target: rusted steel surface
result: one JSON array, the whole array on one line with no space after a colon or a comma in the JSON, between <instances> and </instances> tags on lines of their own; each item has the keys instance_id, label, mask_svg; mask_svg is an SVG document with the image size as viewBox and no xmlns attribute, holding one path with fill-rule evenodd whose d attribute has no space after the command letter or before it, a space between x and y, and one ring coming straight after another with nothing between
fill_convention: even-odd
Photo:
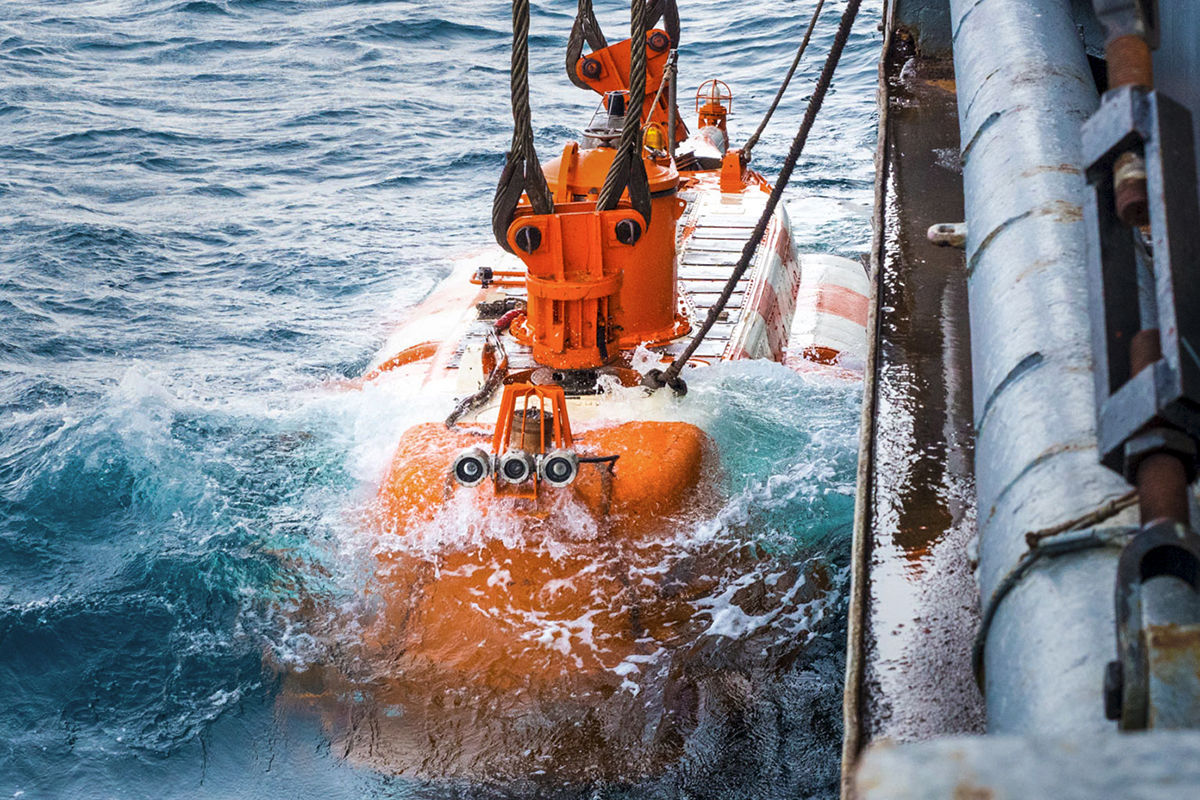
<instances>
[{"instance_id":1,"label":"rusted steel surface","mask_svg":"<svg viewBox=\"0 0 1200 800\"><path fill-rule=\"evenodd\" d=\"M934 245L926 236L931 224L963 219L954 84L949 60L918 57L912 39L898 32L884 61L877 219L875 341L867 406L873 409L861 458L866 461L859 498L858 555L862 568L856 576L863 599L857 619L851 618L851 664L857 647L861 670L847 682L847 729L859 747L881 737L908 742L951 733L982 732L984 713L970 670L970 646L978 618L977 591L968 559L968 543L974 535L970 372L963 251ZM849 769L857 750L848 745L844 768Z\"/></svg>"},{"instance_id":2,"label":"rusted steel surface","mask_svg":"<svg viewBox=\"0 0 1200 800\"><path fill-rule=\"evenodd\" d=\"M1189 499L1187 475L1184 463L1179 457L1167 452L1157 452L1147 456L1139 463L1137 476L1140 498L1141 523L1145 525L1161 520L1172 520L1187 523L1189 516Z\"/></svg>"},{"instance_id":3,"label":"rusted steel surface","mask_svg":"<svg viewBox=\"0 0 1200 800\"><path fill-rule=\"evenodd\" d=\"M1102 1L1096 7L1103 10L1099 17L1106 31L1105 57L1107 72L1107 89L1114 89L1125 86L1153 87L1153 65L1151 51L1151 39L1157 40L1156 31L1149 30L1136 4L1131 3ZM1149 223L1146 165L1140 152L1130 150L1117 157L1114 169L1115 196L1117 216L1128 226L1143 226Z\"/></svg>"},{"instance_id":4,"label":"rusted steel surface","mask_svg":"<svg viewBox=\"0 0 1200 800\"><path fill-rule=\"evenodd\" d=\"M1117 797L1123 800L1171 800L1200 797L1200 732L1165 732L1052 737L1017 737L1009 736L959 737L898 747L889 743L871 749L864 757L856 782L860 800L1092 800Z\"/></svg>"},{"instance_id":5,"label":"rusted steel surface","mask_svg":"<svg viewBox=\"0 0 1200 800\"><path fill-rule=\"evenodd\" d=\"M1182 458L1172 452L1158 451L1142 457L1138 462L1135 472L1140 501L1140 522L1144 526L1159 520L1170 520L1187 524L1189 520L1189 499L1187 466ZM1162 355L1159 329L1149 328L1140 331L1133 336L1130 345L1131 372L1136 374L1153 365Z\"/></svg>"},{"instance_id":6,"label":"rusted steel surface","mask_svg":"<svg viewBox=\"0 0 1200 800\"><path fill-rule=\"evenodd\" d=\"M1153 67L1150 48L1143 37L1133 34L1116 36L1106 43L1106 54L1109 89L1127 85L1153 87Z\"/></svg>"},{"instance_id":7,"label":"rusted steel surface","mask_svg":"<svg viewBox=\"0 0 1200 800\"><path fill-rule=\"evenodd\" d=\"M1200 624L1167 623L1160 625L1151 625L1146 628L1150 705L1149 724L1151 728L1164 729L1193 728L1200 727ZM1189 591L1178 585L1175 591Z\"/></svg>"}]
</instances>

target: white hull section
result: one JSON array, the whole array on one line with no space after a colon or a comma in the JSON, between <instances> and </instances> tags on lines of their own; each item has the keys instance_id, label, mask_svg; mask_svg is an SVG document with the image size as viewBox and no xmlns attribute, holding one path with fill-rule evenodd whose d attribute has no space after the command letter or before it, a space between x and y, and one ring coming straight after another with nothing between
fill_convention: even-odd
<instances>
[{"instance_id":1,"label":"white hull section","mask_svg":"<svg viewBox=\"0 0 1200 800\"><path fill-rule=\"evenodd\" d=\"M689 368L738 359L768 359L807 371L832 365L859 367L866 350L867 276L858 261L828 255L797 256L787 212L780 206L772 217L752 263L736 286L718 321L694 355ZM494 285L486 289L471 280L481 266L520 274L524 265L513 255L490 249L463 261L428 298L409 312L368 374L368 381L381 371L421 387L422 395L446 397L448 411L454 400L477 393L487 377L483 356L495 322L478 318L477 304L524 300L523 285ZM698 173L679 193L688 205L680 221L676 264L681 308L685 309L694 330L699 327L721 294L769 197L763 184L752 183L739 193L722 193L716 173ZM635 367L645 369L671 361L690 342L690 333L642 352ZM536 367L530 350L507 333L498 334L510 372ZM571 397L572 417L603 416L604 396ZM462 419L490 422L496 414L497 394L492 402ZM659 404L649 397L639 412L652 419Z\"/></svg>"}]
</instances>

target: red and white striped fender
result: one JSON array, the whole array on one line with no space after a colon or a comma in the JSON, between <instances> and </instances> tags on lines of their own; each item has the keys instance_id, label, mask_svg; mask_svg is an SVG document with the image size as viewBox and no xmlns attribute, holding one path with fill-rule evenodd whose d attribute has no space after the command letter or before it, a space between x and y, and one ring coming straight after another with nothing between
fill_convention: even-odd
<instances>
[{"instance_id":1,"label":"red and white striped fender","mask_svg":"<svg viewBox=\"0 0 1200 800\"><path fill-rule=\"evenodd\" d=\"M800 285L796 300L796 309L789 335L784 363L794 368L803 369L814 364L835 364L856 369L862 369L867 351L867 324L869 301L869 279L861 263L855 260L826 254L809 254L800 257Z\"/></svg>"},{"instance_id":2,"label":"red and white striped fender","mask_svg":"<svg viewBox=\"0 0 1200 800\"><path fill-rule=\"evenodd\" d=\"M789 329L792 323L796 295L801 278L801 267L796 254L789 221L785 210L780 205L769 223L755 257L751 283L746 295L746 304L725 354L725 359L759 358L783 361L787 346Z\"/></svg>"}]
</instances>

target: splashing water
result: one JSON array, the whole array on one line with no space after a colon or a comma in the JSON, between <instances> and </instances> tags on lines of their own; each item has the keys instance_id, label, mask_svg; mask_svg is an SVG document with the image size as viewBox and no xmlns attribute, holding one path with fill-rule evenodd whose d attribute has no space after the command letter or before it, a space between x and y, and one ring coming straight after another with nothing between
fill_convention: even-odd
<instances>
[{"instance_id":1,"label":"splashing water","mask_svg":"<svg viewBox=\"0 0 1200 800\"><path fill-rule=\"evenodd\" d=\"M327 664L349 678L369 623L379 546L361 520L397 441L412 421L437 412L384 378L360 392L330 391L327 379L357 375L383 346L391 326L467 253L488 245L488 203L510 133L507 105L508 5L498 2L434 3L336 0L54 0L11 8L0 28L0 161L0 300L6 317L0 340L0 797L498 797L515 795L649 797L833 796L840 736L841 608L852 501L858 386L762 364L725 365L696 376L672 413L705 429L721 452L722 507L686 520L626 575L655 581L688 568L708 581L680 601L683 634L605 663L601 702L545 703L536 716L503 692L443 697L474 705L510 726L476 731L460 715L424 716L444 734L442 747L417 746L410 776L397 776L345 746L361 742L320 717L280 706L287 676ZM854 254L867 246L871 177L877 3L864 12L788 200L801 249ZM808 16L793 3L732 6L705 0L682 4L684 84L719 74L737 91L734 140L754 128ZM562 80L560 60L574 4L534 7L534 110L539 149L554 153L594 103ZM604 597L575 616L522 618L531 652L562 655L588 643L602 649ZM482 529L460 508L415 557L482 540L527 545L529 531ZM798 89L756 150L756 165L771 176L804 108ZM623 28L621 3L596 4L611 39ZM407 708L424 715L428 696L377 705L382 720ZM558 527L587 543L593 532L567 509ZM814 53L828 46L831 26L813 41ZM812 60L796 81L811 81L820 63Z\"/></svg>"}]
</instances>

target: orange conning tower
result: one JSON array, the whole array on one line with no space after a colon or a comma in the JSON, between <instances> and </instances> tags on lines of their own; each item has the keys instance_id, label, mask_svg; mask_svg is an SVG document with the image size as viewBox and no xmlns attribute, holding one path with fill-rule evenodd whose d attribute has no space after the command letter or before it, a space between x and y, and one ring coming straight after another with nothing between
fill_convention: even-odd
<instances>
[{"instance_id":1,"label":"orange conning tower","mask_svg":"<svg viewBox=\"0 0 1200 800\"><path fill-rule=\"evenodd\" d=\"M680 177L669 159L644 158L651 198L651 219L648 225L624 195L615 209L597 210L597 197L617 151L609 147L582 149L573 141L544 170L555 203L552 214L536 215L523 203L508 230L508 242L527 267L527 320L513 328L514 335L531 344L536 362L559 369L583 369L601 366L615 359L619 349L669 339L687 332L688 324L678 308L675 254L676 224L685 204L675 195Z\"/></svg>"}]
</instances>

